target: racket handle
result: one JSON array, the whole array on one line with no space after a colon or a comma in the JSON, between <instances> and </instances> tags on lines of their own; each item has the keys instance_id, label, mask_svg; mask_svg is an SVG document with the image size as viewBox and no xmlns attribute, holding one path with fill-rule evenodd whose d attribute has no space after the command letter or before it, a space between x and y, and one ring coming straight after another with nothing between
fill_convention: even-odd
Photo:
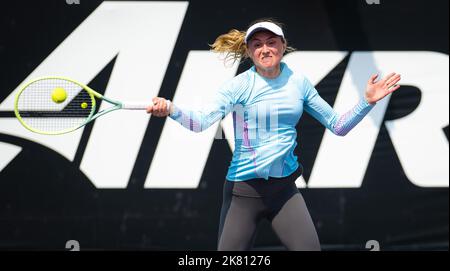
<instances>
[{"instance_id":1,"label":"racket handle","mask_svg":"<svg viewBox=\"0 0 450 271\"><path fill-rule=\"evenodd\" d=\"M139 103L132 103L126 102L128 103L122 103L122 109L131 110L145 110L151 105ZM167 109L170 113L170 108L171 102L170 100L166 100L167 104Z\"/></svg>"},{"instance_id":2,"label":"racket handle","mask_svg":"<svg viewBox=\"0 0 450 271\"><path fill-rule=\"evenodd\" d=\"M121 108L123 109L130 110L145 110L150 106L149 104L137 103L130 103L126 102L128 103L123 103Z\"/></svg>"}]
</instances>

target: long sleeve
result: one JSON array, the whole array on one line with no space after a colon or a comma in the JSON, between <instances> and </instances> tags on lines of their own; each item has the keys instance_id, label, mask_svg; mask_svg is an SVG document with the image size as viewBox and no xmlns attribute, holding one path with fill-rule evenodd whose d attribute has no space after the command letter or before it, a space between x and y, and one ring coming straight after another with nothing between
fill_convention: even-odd
<instances>
[{"instance_id":1,"label":"long sleeve","mask_svg":"<svg viewBox=\"0 0 450 271\"><path fill-rule=\"evenodd\" d=\"M195 111L181 108L173 104L173 111L169 117L181 124L184 127L194 132L200 132L205 130L215 123L223 118L231 111L233 104L231 98L223 93L219 92L214 102L213 102L204 108L206 109Z\"/></svg>"},{"instance_id":2,"label":"long sleeve","mask_svg":"<svg viewBox=\"0 0 450 271\"><path fill-rule=\"evenodd\" d=\"M344 136L358 124L370 111L375 106L369 104L364 97L351 109L343 115L339 115L326 101L322 99L312 84L305 78L303 84L305 92L304 109L307 112L324 125L324 126L335 134L340 136Z\"/></svg>"},{"instance_id":3,"label":"long sleeve","mask_svg":"<svg viewBox=\"0 0 450 271\"><path fill-rule=\"evenodd\" d=\"M184 127L194 132L200 132L205 130L218 121L225 117L239 101L239 95L244 92L248 84L248 80L244 75L240 75L223 85L215 94L213 99L209 102L200 110L191 110L179 107L173 104L173 110L169 117L179 123Z\"/></svg>"}]
</instances>

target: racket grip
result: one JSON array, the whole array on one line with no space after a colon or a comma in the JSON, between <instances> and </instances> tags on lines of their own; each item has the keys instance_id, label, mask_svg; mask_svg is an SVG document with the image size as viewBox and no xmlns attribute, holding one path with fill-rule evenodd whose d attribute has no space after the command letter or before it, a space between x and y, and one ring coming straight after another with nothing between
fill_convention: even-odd
<instances>
[{"instance_id":1,"label":"racket grip","mask_svg":"<svg viewBox=\"0 0 450 271\"><path fill-rule=\"evenodd\" d=\"M122 104L122 109L131 110L145 110L150 106L149 104L135 103L129 103L127 102ZM166 100L167 104L167 109L170 113L170 108L171 102L170 100Z\"/></svg>"},{"instance_id":2,"label":"racket grip","mask_svg":"<svg viewBox=\"0 0 450 271\"><path fill-rule=\"evenodd\" d=\"M131 110L145 110L150 106L149 104L137 103L123 103L122 105L122 109Z\"/></svg>"}]
</instances>

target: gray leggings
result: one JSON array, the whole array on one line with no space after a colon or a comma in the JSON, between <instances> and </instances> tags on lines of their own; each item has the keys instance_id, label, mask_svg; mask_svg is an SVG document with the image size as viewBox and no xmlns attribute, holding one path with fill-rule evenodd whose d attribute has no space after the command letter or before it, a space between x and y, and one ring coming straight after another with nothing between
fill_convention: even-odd
<instances>
[{"instance_id":1,"label":"gray leggings","mask_svg":"<svg viewBox=\"0 0 450 271\"><path fill-rule=\"evenodd\" d=\"M303 198L299 192L295 184L295 180L299 175L293 174L285 178L254 179L241 182L237 182L225 181L223 193L223 202L221 212L219 231L218 250L223 251L228 251L247 250L251 249L255 236L258 223L263 219L268 219L271 223L273 230L288 250L302 250L315 251L320 250L320 243L313 223Z\"/></svg>"}]
</instances>

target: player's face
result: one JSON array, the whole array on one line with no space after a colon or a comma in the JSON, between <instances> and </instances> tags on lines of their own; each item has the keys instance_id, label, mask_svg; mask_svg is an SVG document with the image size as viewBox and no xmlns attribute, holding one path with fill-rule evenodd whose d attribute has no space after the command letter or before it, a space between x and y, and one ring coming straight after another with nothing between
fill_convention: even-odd
<instances>
[{"instance_id":1,"label":"player's face","mask_svg":"<svg viewBox=\"0 0 450 271\"><path fill-rule=\"evenodd\" d=\"M254 34L248 43L249 55L256 67L261 70L269 72L273 70L278 69L286 47L285 43L283 42L282 38L268 31L262 31Z\"/></svg>"}]
</instances>

